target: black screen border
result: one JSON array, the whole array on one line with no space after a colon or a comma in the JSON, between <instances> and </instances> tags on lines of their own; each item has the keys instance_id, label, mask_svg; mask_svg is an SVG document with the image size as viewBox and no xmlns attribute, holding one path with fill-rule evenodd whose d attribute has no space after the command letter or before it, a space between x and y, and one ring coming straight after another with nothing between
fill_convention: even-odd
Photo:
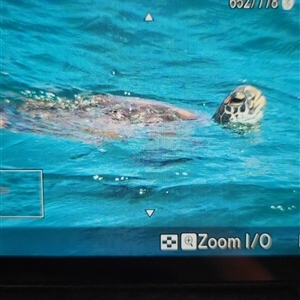
<instances>
[{"instance_id":1,"label":"black screen border","mask_svg":"<svg viewBox=\"0 0 300 300\"><path fill-rule=\"evenodd\" d=\"M0 257L1 286L42 286L109 286L132 285L183 285L236 284L283 284L295 285L300 286L300 256L252 257L223 257L216 257L117 257L94 257L90 258L78 257L64 257L60 258L48 257L41 258L23 257Z\"/></svg>"}]
</instances>

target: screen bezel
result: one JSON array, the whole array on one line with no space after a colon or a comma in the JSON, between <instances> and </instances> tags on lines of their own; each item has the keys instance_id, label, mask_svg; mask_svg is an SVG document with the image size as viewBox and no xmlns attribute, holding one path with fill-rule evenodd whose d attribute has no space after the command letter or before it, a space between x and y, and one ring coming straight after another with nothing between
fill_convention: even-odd
<instances>
[{"instance_id":1,"label":"screen bezel","mask_svg":"<svg viewBox=\"0 0 300 300\"><path fill-rule=\"evenodd\" d=\"M118 257L96 257L90 258L76 257L64 257L60 258L48 257L39 258L25 257L1 257L1 285L21 285L30 286L44 285L48 286L63 285L101 286L106 285L184 285L226 284L230 283L239 284L251 283L268 284L283 284L300 285L300 263L299 256L274 256L272 257L178 257L174 258L168 257Z\"/></svg>"}]
</instances>

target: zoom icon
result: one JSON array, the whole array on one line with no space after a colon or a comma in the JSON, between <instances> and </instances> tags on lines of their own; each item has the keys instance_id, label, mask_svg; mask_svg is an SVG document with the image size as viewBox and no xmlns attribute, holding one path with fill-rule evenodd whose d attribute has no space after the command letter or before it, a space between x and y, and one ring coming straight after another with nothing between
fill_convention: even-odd
<instances>
[{"instance_id":1,"label":"zoom icon","mask_svg":"<svg viewBox=\"0 0 300 300\"><path fill-rule=\"evenodd\" d=\"M182 233L181 236L181 249L184 250L197 250L197 234L193 233Z\"/></svg>"}]
</instances>

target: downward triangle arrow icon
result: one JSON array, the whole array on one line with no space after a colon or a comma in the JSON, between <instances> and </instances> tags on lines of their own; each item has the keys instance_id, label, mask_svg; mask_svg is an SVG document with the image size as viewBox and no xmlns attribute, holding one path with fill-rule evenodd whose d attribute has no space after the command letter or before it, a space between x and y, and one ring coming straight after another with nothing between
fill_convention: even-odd
<instances>
[{"instance_id":1,"label":"downward triangle arrow icon","mask_svg":"<svg viewBox=\"0 0 300 300\"><path fill-rule=\"evenodd\" d=\"M145 210L148 216L150 217L154 214L155 210L156 209L147 209Z\"/></svg>"}]
</instances>

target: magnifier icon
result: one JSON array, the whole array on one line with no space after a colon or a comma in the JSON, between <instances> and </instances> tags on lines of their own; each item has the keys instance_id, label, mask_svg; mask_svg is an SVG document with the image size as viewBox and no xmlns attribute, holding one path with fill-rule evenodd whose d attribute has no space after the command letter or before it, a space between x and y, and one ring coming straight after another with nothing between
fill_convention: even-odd
<instances>
[{"instance_id":1,"label":"magnifier icon","mask_svg":"<svg viewBox=\"0 0 300 300\"><path fill-rule=\"evenodd\" d=\"M185 244L189 245L189 246L193 247L193 240L192 236L188 235L187 235L184 240Z\"/></svg>"}]
</instances>

